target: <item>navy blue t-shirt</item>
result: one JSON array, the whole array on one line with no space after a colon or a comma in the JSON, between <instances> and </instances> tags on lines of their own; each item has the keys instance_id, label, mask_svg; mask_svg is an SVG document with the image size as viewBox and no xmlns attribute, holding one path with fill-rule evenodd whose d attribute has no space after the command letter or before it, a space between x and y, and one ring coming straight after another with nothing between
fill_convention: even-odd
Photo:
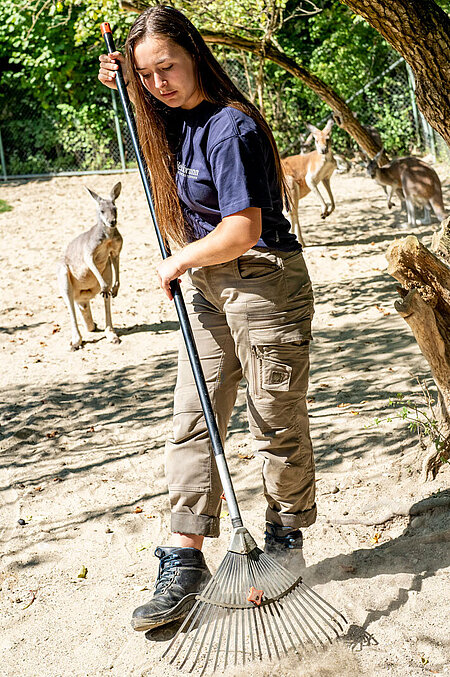
<instances>
[{"instance_id":1,"label":"navy blue t-shirt","mask_svg":"<svg viewBox=\"0 0 450 677\"><path fill-rule=\"evenodd\" d=\"M282 198L279 189L272 147L265 133L251 117L236 109L204 101L191 110L179 109L182 120L181 146L177 153L177 171L176 180L178 193L186 222L189 227L191 240L200 239L216 227L223 218L250 207L261 207L262 221L262 233L257 245L285 251L300 250L301 246L290 230L290 225L282 212Z\"/></svg>"}]
</instances>

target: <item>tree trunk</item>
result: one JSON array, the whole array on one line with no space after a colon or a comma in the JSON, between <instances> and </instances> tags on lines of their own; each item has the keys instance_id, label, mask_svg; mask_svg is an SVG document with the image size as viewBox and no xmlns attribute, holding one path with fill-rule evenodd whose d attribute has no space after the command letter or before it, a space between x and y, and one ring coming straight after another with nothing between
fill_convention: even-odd
<instances>
[{"instance_id":1,"label":"tree trunk","mask_svg":"<svg viewBox=\"0 0 450 677\"><path fill-rule=\"evenodd\" d=\"M443 462L450 458L450 267L420 243L415 236L409 236L404 239L394 241L388 249L387 258L389 263L388 272L401 283L402 287L396 288L403 300L395 302L395 308L410 326L421 351L429 365L438 390L438 406L435 412L442 441L438 448L434 447L423 461L423 473L426 479L430 475L434 478ZM443 233L447 232L450 219L444 220ZM439 240L434 243L439 249L443 246Z\"/></svg>"},{"instance_id":2,"label":"tree trunk","mask_svg":"<svg viewBox=\"0 0 450 677\"><path fill-rule=\"evenodd\" d=\"M419 108L430 123L450 145L450 17L432 0L340 0L355 12L360 15L378 31L410 65L414 73L416 82L416 96Z\"/></svg>"}]
</instances>

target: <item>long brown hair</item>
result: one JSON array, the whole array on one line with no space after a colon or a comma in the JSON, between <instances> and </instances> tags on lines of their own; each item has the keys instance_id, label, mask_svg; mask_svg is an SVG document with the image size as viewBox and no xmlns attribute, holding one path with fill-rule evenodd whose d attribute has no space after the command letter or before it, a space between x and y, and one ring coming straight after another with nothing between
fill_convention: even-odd
<instances>
[{"instance_id":1,"label":"long brown hair","mask_svg":"<svg viewBox=\"0 0 450 677\"><path fill-rule=\"evenodd\" d=\"M157 5L144 11L137 19L131 28L126 43L126 61L136 108L137 125L142 150L150 173L156 212L161 232L167 243L169 238L179 245L186 244L186 230L175 183L175 159L176 143L181 131L181 121L176 109L172 109L152 96L144 87L137 71L134 58L134 47L151 35L168 38L186 50L193 59L200 92L207 101L221 105L233 107L251 117L267 135L273 150L278 181L282 196L286 195L285 185L280 158L272 133L263 116L238 89L215 58L198 31L182 13L169 6Z\"/></svg>"}]
</instances>

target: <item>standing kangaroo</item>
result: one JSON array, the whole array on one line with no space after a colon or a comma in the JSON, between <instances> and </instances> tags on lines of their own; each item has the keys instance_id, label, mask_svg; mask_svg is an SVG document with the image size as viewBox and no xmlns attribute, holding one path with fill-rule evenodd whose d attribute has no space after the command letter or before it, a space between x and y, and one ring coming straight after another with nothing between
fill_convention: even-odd
<instances>
[{"instance_id":1,"label":"standing kangaroo","mask_svg":"<svg viewBox=\"0 0 450 677\"><path fill-rule=\"evenodd\" d=\"M335 208L335 204L330 185L330 179L337 166L336 161L331 150L331 131L334 121L330 119L322 131L310 123L305 123L315 143L315 150L305 154L300 154L288 157L282 160L282 164L287 184L291 194L291 221L293 230L302 245L304 244L298 218L298 201L312 191L318 198L322 206L321 215L323 219L330 215ZM324 185L330 200L329 206L325 201L317 187L321 181Z\"/></svg>"},{"instance_id":2,"label":"standing kangaroo","mask_svg":"<svg viewBox=\"0 0 450 677\"><path fill-rule=\"evenodd\" d=\"M59 264L57 276L61 293L70 314L72 335L70 345L71 351L82 347L83 343L78 326L75 311L75 303L78 308L88 332L96 331L97 327L93 320L90 307L90 300L100 292L104 298L106 323L105 333L109 341L120 344L120 340L115 332L112 323L110 297L116 297L119 289L119 256L122 248L123 240L116 226L117 214L115 202L121 191L121 184L119 181L113 188L109 198L102 198L88 188L85 188L97 204L97 224L87 231L82 233L69 243L63 259Z\"/></svg>"},{"instance_id":3,"label":"standing kangaroo","mask_svg":"<svg viewBox=\"0 0 450 677\"><path fill-rule=\"evenodd\" d=\"M431 167L421 160L413 156L400 157L381 167L378 166L378 160L383 152L382 148L366 166L369 176L382 186L387 188L388 209L393 207L392 196L396 195L406 203L408 221L407 226L416 226L415 207L423 207L425 211L424 225L430 223L430 204L440 223L446 216L443 203L441 183L437 174Z\"/></svg>"}]
</instances>

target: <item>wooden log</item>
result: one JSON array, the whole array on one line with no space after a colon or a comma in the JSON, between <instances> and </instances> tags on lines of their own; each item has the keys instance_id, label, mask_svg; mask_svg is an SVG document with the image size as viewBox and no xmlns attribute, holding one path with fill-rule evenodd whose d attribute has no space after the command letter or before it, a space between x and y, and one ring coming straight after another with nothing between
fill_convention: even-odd
<instances>
[{"instance_id":1,"label":"wooden log","mask_svg":"<svg viewBox=\"0 0 450 677\"><path fill-rule=\"evenodd\" d=\"M430 476L434 478L443 462L449 459L450 451L450 266L422 245L415 236L409 236L401 240L395 240L390 246L387 253L388 272L403 285L397 289L402 299L394 304L396 309L410 327L422 353L429 365L438 390L438 406L435 411L440 433L445 439L441 445L430 450L423 462L423 472L425 479ZM445 230L444 235L435 243L439 251L446 247Z\"/></svg>"},{"instance_id":2,"label":"wooden log","mask_svg":"<svg viewBox=\"0 0 450 677\"><path fill-rule=\"evenodd\" d=\"M450 216L442 221L440 230L433 233L431 249L435 254L439 256L450 265Z\"/></svg>"}]
</instances>

